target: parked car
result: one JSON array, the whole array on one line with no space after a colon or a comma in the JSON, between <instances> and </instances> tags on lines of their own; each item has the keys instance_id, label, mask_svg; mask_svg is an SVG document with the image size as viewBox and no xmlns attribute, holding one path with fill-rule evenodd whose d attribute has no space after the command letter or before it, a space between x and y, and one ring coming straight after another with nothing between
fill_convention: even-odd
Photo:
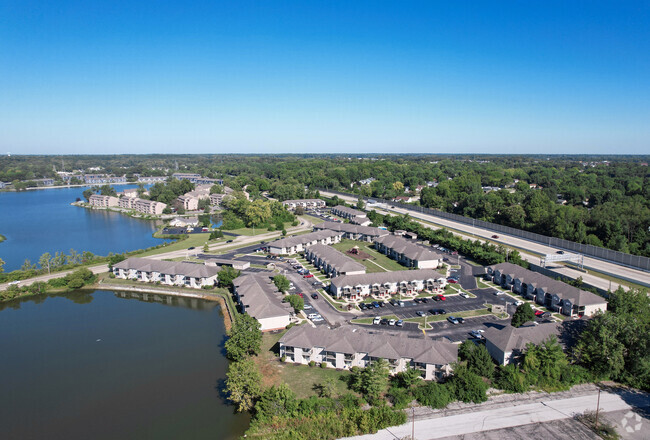
<instances>
[{"instance_id":1,"label":"parked car","mask_svg":"<svg viewBox=\"0 0 650 440\"><path fill-rule=\"evenodd\" d=\"M379 306L381 307L385 307L385 304L382 300L380 303L379 301Z\"/></svg>"},{"instance_id":2,"label":"parked car","mask_svg":"<svg viewBox=\"0 0 650 440\"><path fill-rule=\"evenodd\" d=\"M316 299L318 299L318 294L314 293L312 293L311 296L311 298Z\"/></svg>"},{"instance_id":3,"label":"parked car","mask_svg":"<svg viewBox=\"0 0 650 440\"><path fill-rule=\"evenodd\" d=\"M301 297L304 297L303 293L301 292L300 292L295 293Z\"/></svg>"},{"instance_id":4,"label":"parked car","mask_svg":"<svg viewBox=\"0 0 650 440\"><path fill-rule=\"evenodd\" d=\"M381 319L380 324L383 325L388 325L388 320L386 319Z\"/></svg>"},{"instance_id":5,"label":"parked car","mask_svg":"<svg viewBox=\"0 0 650 440\"><path fill-rule=\"evenodd\" d=\"M319 315L319 316L313 319L312 318L312 322L317 322L324 321L324 318L323 317Z\"/></svg>"},{"instance_id":6,"label":"parked car","mask_svg":"<svg viewBox=\"0 0 650 440\"><path fill-rule=\"evenodd\" d=\"M379 308L379 303L377 301L373 301L371 304L373 307L378 308Z\"/></svg>"},{"instance_id":7,"label":"parked car","mask_svg":"<svg viewBox=\"0 0 650 440\"><path fill-rule=\"evenodd\" d=\"M320 316L318 313L311 313L307 315L308 319L312 319L316 318Z\"/></svg>"},{"instance_id":8,"label":"parked car","mask_svg":"<svg viewBox=\"0 0 650 440\"><path fill-rule=\"evenodd\" d=\"M365 310L367 309L367 305L365 303L361 303L360 305L359 303L359 307L361 310Z\"/></svg>"},{"instance_id":9,"label":"parked car","mask_svg":"<svg viewBox=\"0 0 650 440\"><path fill-rule=\"evenodd\" d=\"M226 243L232 243L233 242L232 238L231 240L227 240Z\"/></svg>"},{"instance_id":10,"label":"parked car","mask_svg":"<svg viewBox=\"0 0 650 440\"><path fill-rule=\"evenodd\" d=\"M495 239L499 239L499 236L497 235L491 235L493 236L491 238Z\"/></svg>"},{"instance_id":11,"label":"parked car","mask_svg":"<svg viewBox=\"0 0 650 440\"><path fill-rule=\"evenodd\" d=\"M375 317L373 320L373 325L379 325L381 321L381 318L379 317Z\"/></svg>"},{"instance_id":12,"label":"parked car","mask_svg":"<svg viewBox=\"0 0 650 440\"><path fill-rule=\"evenodd\" d=\"M534 312L535 316L542 316L545 312L541 310L537 310Z\"/></svg>"},{"instance_id":13,"label":"parked car","mask_svg":"<svg viewBox=\"0 0 650 440\"><path fill-rule=\"evenodd\" d=\"M457 284L458 282L458 280L452 278L448 278L450 279L447 279L447 282L451 284Z\"/></svg>"},{"instance_id":14,"label":"parked car","mask_svg":"<svg viewBox=\"0 0 650 440\"><path fill-rule=\"evenodd\" d=\"M405 306L405 302L403 301L399 301L398 304L400 307L404 307Z\"/></svg>"},{"instance_id":15,"label":"parked car","mask_svg":"<svg viewBox=\"0 0 650 440\"><path fill-rule=\"evenodd\" d=\"M465 298L469 298L469 295L465 292L461 292L460 295L461 297Z\"/></svg>"},{"instance_id":16,"label":"parked car","mask_svg":"<svg viewBox=\"0 0 650 440\"><path fill-rule=\"evenodd\" d=\"M514 302L514 305L518 307L519 306L524 304L524 301L518 300Z\"/></svg>"},{"instance_id":17,"label":"parked car","mask_svg":"<svg viewBox=\"0 0 650 440\"><path fill-rule=\"evenodd\" d=\"M391 305L396 306L399 304L398 301L394 299L390 299L389 302Z\"/></svg>"},{"instance_id":18,"label":"parked car","mask_svg":"<svg viewBox=\"0 0 650 440\"><path fill-rule=\"evenodd\" d=\"M427 298L421 298L421 302L424 303L428 303L429 301L429 299Z\"/></svg>"},{"instance_id":19,"label":"parked car","mask_svg":"<svg viewBox=\"0 0 650 440\"><path fill-rule=\"evenodd\" d=\"M483 339L483 335L481 334L485 331L483 330L473 330L468 333L471 335L471 336L477 339Z\"/></svg>"},{"instance_id":20,"label":"parked car","mask_svg":"<svg viewBox=\"0 0 650 440\"><path fill-rule=\"evenodd\" d=\"M447 298L443 295L438 295L437 298L437 300L442 301L446 301Z\"/></svg>"},{"instance_id":21,"label":"parked car","mask_svg":"<svg viewBox=\"0 0 650 440\"><path fill-rule=\"evenodd\" d=\"M388 325L391 326L395 326L396 322L396 320L395 319L391 319L388 321Z\"/></svg>"},{"instance_id":22,"label":"parked car","mask_svg":"<svg viewBox=\"0 0 650 440\"><path fill-rule=\"evenodd\" d=\"M303 275L303 278L313 278L313 274L305 274L307 275Z\"/></svg>"},{"instance_id":23,"label":"parked car","mask_svg":"<svg viewBox=\"0 0 650 440\"><path fill-rule=\"evenodd\" d=\"M543 318L551 318L552 314L549 312L545 312L540 316Z\"/></svg>"},{"instance_id":24,"label":"parked car","mask_svg":"<svg viewBox=\"0 0 650 440\"><path fill-rule=\"evenodd\" d=\"M461 324L463 324L465 322L463 317L456 317L456 320Z\"/></svg>"},{"instance_id":25,"label":"parked car","mask_svg":"<svg viewBox=\"0 0 650 440\"><path fill-rule=\"evenodd\" d=\"M497 296L503 295L506 293L504 292L499 290L495 290L494 289L493 294Z\"/></svg>"},{"instance_id":26,"label":"parked car","mask_svg":"<svg viewBox=\"0 0 650 440\"><path fill-rule=\"evenodd\" d=\"M397 326L402 327L403 325L403 320L399 319L401 320L397 320L396 325Z\"/></svg>"},{"instance_id":27,"label":"parked car","mask_svg":"<svg viewBox=\"0 0 650 440\"><path fill-rule=\"evenodd\" d=\"M458 319L452 316L449 316L446 320L453 324L455 325L460 323L459 322Z\"/></svg>"},{"instance_id":28,"label":"parked car","mask_svg":"<svg viewBox=\"0 0 650 440\"><path fill-rule=\"evenodd\" d=\"M314 308L311 305L307 304L305 304L303 308L303 310L310 310Z\"/></svg>"},{"instance_id":29,"label":"parked car","mask_svg":"<svg viewBox=\"0 0 650 440\"><path fill-rule=\"evenodd\" d=\"M424 317L425 315L426 314L422 311L417 311L416 314L421 317Z\"/></svg>"},{"instance_id":30,"label":"parked car","mask_svg":"<svg viewBox=\"0 0 650 440\"><path fill-rule=\"evenodd\" d=\"M414 301L416 303L420 303L421 301L421 299L419 298L414 298L413 302Z\"/></svg>"},{"instance_id":31,"label":"parked car","mask_svg":"<svg viewBox=\"0 0 650 440\"><path fill-rule=\"evenodd\" d=\"M566 252L562 250L560 250L555 253L559 254L563 254Z\"/></svg>"},{"instance_id":32,"label":"parked car","mask_svg":"<svg viewBox=\"0 0 650 440\"><path fill-rule=\"evenodd\" d=\"M188 250L192 250L196 248L193 246L191 247L189 247Z\"/></svg>"}]
</instances>

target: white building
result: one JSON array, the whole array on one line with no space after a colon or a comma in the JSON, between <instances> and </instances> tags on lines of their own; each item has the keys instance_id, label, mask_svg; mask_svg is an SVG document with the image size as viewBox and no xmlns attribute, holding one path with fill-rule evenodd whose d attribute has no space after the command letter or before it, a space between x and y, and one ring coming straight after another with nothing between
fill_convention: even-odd
<instances>
[{"instance_id":1,"label":"white building","mask_svg":"<svg viewBox=\"0 0 650 440\"><path fill-rule=\"evenodd\" d=\"M235 297L242 312L250 315L260 322L262 331L268 331L282 329L290 324L293 312L293 308L287 303L283 303L282 300L284 295L279 291L269 276L261 275L244 275L233 280L234 291Z\"/></svg>"},{"instance_id":2,"label":"white building","mask_svg":"<svg viewBox=\"0 0 650 440\"><path fill-rule=\"evenodd\" d=\"M340 242L343 235L343 233L329 230L321 230L310 233L286 238L278 240L269 244L270 249L270 253L282 255L289 254L296 254L304 251L309 246L317 244L322 244L326 245Z\"/></svg>"},{"instance_id":3,"label":"white building","mask_svg":"<svg viewBox=\"0 0 650 440\"><path fill-rule=\"evenodd\" d=\"M316 244L308 247L305 251L305 258L317 268L330 277L336 277L342 275L357 275L366 273L366 267L361 263L346 255L330 246L320 244Z\"/></svg>"},{"instance_id":4,"label":"white building","mask_svg":"<svg viewBox=\"0 0 650 440\"><path fill-rule=\"evenodd\" d=\"M445 283L441 279L441 274L434 270L422 269L420 270L407 270L391 272L382 272L359 275L350 275L340 276L332 279L329 289L331 294L339 298L343 296L353 299L370 295L387 296L398 294L410 294L426 290L433 292L437 292L444 287Z\"/></svg>"},{"instance_id":5,"label":"white building","mask_svg":"<svg viewBox=\"0 0 650 440\"><path fill-rule=\"evenodd\" d=\"M286 209L293 211L296 207L300 206L306 209L310 209L325 208L326 204L324 200L318 199L300 199L296 200L286 200L281 203L288 208Z\"/></svg>"},{"instance_id":6,"label":"white building","mask_svg":"<svg viewBox=\"0 0 650 440\"><path fill-rule=\"evenodd\" d=\"M345 238L359 241L370 242L379 237L390 235L390 232L386 230L374 227L356 225L349 223L342 223L328 221L314 225L314 230L329 230L341 232L343 233Z\"/></svg>"},{"instance_id":7,"label":"white building","mask_svg":"<svg viewBox=\"0 0 650 440\"><path fill-rule=\"evenodd\" d=\"M432 251L427 247L417 244L410 240L398 235L388 235L374 239L374 245L377 250L382 253L397 261L404 266L422 269L432 269L440 267L443 261L442 255Z\"/></svg>"},{"instance_id":8,"label":"white building","mask_svg":"<svg viewBox=\"0 0 650 440\"><path fill-rule=\"evenodd\" d=\"M539 344L551 337L557 338L561 330L561 324L556 322L535 324L526 325L516 328L510 325L500 328L494 326L489 328L483 333L486 343L487 350L494 360L501 365L506 365L512 362L517 362L520 357L524 352L528 343Z\"/></svg>"},{"instance_id":9,"label":"white building","mask_svg":"<svg viewBox=\"0 0 650 440\"><path fill-rule=\"evenodd\" d=\"M101 195L94 194L89 197L89 202L91 206L101 208L106 208L116 206L118 206L119 199L117 197Z\"/></svg>"},{"instance_id":10,"label":"white building","mask_svg":"<svg viewBox=\"0 0 650 440\"><path fill-rule=\"evenodd\" d=\"M386 333L375 334L355 326L345 325L335 329L304 325L291 328L279 341L280 355L287 362L306 364L310 362L325 363L327 367L348 370L353 367L363 368L375 360L384 359L388 362L391 374L402 372L409 368L413 368L419 370L424 380L442 379L451 373L451 364L458 361L458 346L447 341L391 335Z\"/></svg>"},{"instance_id":11,"label":"white building","mask_svg":"<svg viewBox=\"0 0 650 440\"><path fill-rule=\"evenodd\" d=\"M217 281L217 275L220 269L215 266L207 266L203 264L199 264L182 262L171 262L145 258L137 258L133 257L113 265L113 273L117 278L134 280L151 283L158 283L173 286L184 286L199 289L205 286L214 286Z\"/></svg>"}]
</instances>

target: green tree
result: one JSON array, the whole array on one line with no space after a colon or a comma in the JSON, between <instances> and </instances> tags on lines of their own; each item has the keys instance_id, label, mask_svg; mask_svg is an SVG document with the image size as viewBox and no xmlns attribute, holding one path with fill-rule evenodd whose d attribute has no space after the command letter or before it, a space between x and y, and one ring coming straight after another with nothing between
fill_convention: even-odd
<instances>
[{"instance_id":1,"label":"green tree","mask_svg":"<svg viewBox=\"0 0 650 440\"><path fill-rule=\"evenodd\" d=\"M296 207L294 212L296 216L299 216L304 215L304 208L300 205Z\"/></svg>"},{"instance_id":2,"label":"green tree","mask_svg":"<svg viewBox=\"0 0 650 440\"><path fill-rule=\"evenodd\" d=\"M352 371L351 385L352 389L359 392L372 399L377 399L387 389L389 380L389 366L387 361L383 359L379 359L372 362L362 369Z\"/></svg>"},{"instance_id":3,"label":"green tree","mask_svg":"<svg viewBox=\"0 0 650 440\"><path fill-rule=\"evenodd\" d=\"M240 271L235 269L230 266L223 266L221 271L219 271L218 276L219 286L228 288L232 287L233 280L240 276Z\"/></svg>"},{"instance_id":4,"label":"green tree","mask_svg":"<svg viewBox=\"0 0 650 440\"><path fill-rule=\"evenodd\" d=\"M225 343L226 352L229 359L236 361L241 360L249 356L258 354L261 346L262 334L260 328L260 323L254 318L247 314L239 314L235 318L229 339Z\"/></svg>"},{"instance_id":5,"label":"green tree","mask_svg":"<svg viewBox=\"0 0 650 440\"><path fill-rule=\"evenodd\" d=\"M6 264L5 261L0 258L0 273L4 272L4 265ZM26 260L27 263L30 260ZM31 267L31 264L30 265Z\"/></svg>"},{"instance_id":6,"label":"green tree","mask_svg":"<svg viewBox=\"0 0 650 440\"><path fill-rule=\"evenodd\" d=\"M395 376L396 380L400 387L405 388L409 388L417 382L421 381L421 375L420 371L414 368L409 367L404 371L399 373Z\"/></svg>"},{"instance_id":7,"label":"green tree","mask_svg":"<svg viewBox=\"0 0 650 440\"><path fill-rule=\"evenodd\" d=\"M539 344L528 344L525 351L522 366L530 380L542 385L548 384L550 385L559 382L562 372L568 363L566 356L555 337L549 337L548 339Z\"/></svg>"},{"instance_id":8,"label":"green tree","mask_svg":"<svg viewBox=\"0 0 650 440\"><path fill-rule=\"evenodd\" d=\"M535 320L535 316L534 312L532 308L529 303L525 303L518 306L511 320L511 325L518 328L527 322Z\"/></svg>"},{"instance_id":9,"label":"green tree","mask_svg":"<svg viewBox=\"0 0 650 440\"><path fill-rule=\"evenodd\" d=\"M214 184L210 189L210 194L222 194L224 193L224 189L222 185L216 184Z\"/></svg>"},{"instance_id":10,"label":"green tree","mask_svg":"<svg viewBox=\"0 0 650 440\"><path fill-rule=\"evenodd\" d=\"M468 370L480 376L488 378L492 378L495 365L484 344L477 344L470 340L465 340L459 348L459 359L466 362Z\"/></svg>"},{"instance_id":11,"label":"green tree","mask_svg":"<svg viewBox=\"0 0 650 440\"><path fill-rule=\"evenodd\" d=\"M117 195L116 190L111 186L107 184L103 185L99 188L99 190L101 195L110 196L116 197Z\"/></svg>"},{"instance_id":12,"label":"green tree","mask_svg":"<svg viewBox=\"0 0 650 440\"><path fill-rule=\"evenodd\" d=\"M364 210L365 208L365 204L362 196L360 195L358 198L356 206L358 210Z\"/></svg>"},{"instance_id":13,"label":"green tree","mask_svg":"<svg viewBox=\"0 0 650 440\"><path fill-rule=\"evenodd\" d=\"M304 309L304 299L300 296L296 294L288 295L285 299L293 308L295 312L295 313L299 313L300 311Z\"/></svg>"},{"instance_id":14,"label":"green tree","mask_svg":"<svg viewBox=\"0 0 650 440\"><path fill-rule=\"evenodd\" d=\"M261 394L261 385L262 377L254 361L250 359L244 359L230 363L227 373L226 385L225 389L229 399L235 406L238 412L250 411Z\"/></svg>"},{"instance_id":15,"label":"green tree","mask_svg":"<svg viewBox=\"0 0 650 440\"><path fill-rule=\"evenodd\" d=\"M455 396L459 401L468 402L480 403L486 401L487 397L486 393L488 386L479 375L471 371L465 365L456 365L454 368L454 374L448 383L450 388L451 394Z\"/></svg>"},{"instance_id":16,"label":"green tree","mask_svg":"<svg viewBox=\"0 0 650 440\"><path fill-rule=\"evenodd\" d=\"M255 405L255 418L258 420L269 420L278 417L293 417L297 411L299 403L294 392L289 388L287 384L283 383L277 386L272 386L263 392Z\"/></svg>"},{"instance_id":17,"label":"green tree","mask_svg":"<svg viewBox=\"0 0 650 440\"><path fill-rule=\"evenodd\" d=\"M67 286L72 289L76 289L80 288L84 286L84 280L81 278L77 277L73 277L67 281Z\"/></svg>"},{"instance_id":18,"label":"green tree","mask_svg":"<svg viewBox=\"0 0 650 440\"><path fill-rule=\"evenodd\" d=\"M51 264L52 258L51 254L46 252L46 253L42 254L39 259L39 265L43 270L47 269L49 275L51 272Z\"/></svg>"},{"instance_id":19,"label":"green tree","mask_svg":"<svg viewBox=\"0 0 650 440\"><path fill-rule=\"evenodd\" d=\"M279 291L284 292L288 291L290 287L290 282L285 275L277 275L273 277L273 281L275 285L278 289Z\"/></svg>"}]
</instances>

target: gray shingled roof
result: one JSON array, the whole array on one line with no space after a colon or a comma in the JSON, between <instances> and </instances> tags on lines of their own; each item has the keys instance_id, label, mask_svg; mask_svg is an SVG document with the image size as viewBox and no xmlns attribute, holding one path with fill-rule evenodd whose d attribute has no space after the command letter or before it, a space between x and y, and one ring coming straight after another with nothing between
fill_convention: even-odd
<instances>
[{"instance_id":1,"label":"gray shingled roof","mask_svg":"<svg viewBox=\"0 0 650 440\"><path fill-rule=\"evenodd\" d=\"M242 304L246 307L246 312L250 315L257 319L269 318L279 316L286 316L291 313L292 307L287 303L282 303L283 295L276 287L272 280L269 276L259 275L244 275L233 280L233 284Z\"/></svg>"},{"instance_id":2,"label":"gray shingled roof","mask_svg":"<svg viewBox=\"0 0 650 440\"><path fill-rule=\"evenodd\" d=\"M419 270L408 270L389 272L381 272L368 274L350 275L345 275L333 278L330 283L339 289L346 286L367 285L401 282L404 281L408 282L417 281L435 280L444 276L435 270L427 269L421 269Z\"/></svg>"},{"instance_id":3,"label":"gray shingled roof","mask_svg":"<svg viewBox=\"0 0 650 440\"><path fill-rule=\"evenodd\" d=\"M365 272L366 268L364 265L347 256L346 255L330 246L319 244L308 246L307 250L317 256L332 266L337 272L342 273L361 271Z\"/></svg>"},{"instance_id":4,"label":"gray shingled roof","mask_svg":"<svg viewBox=\"0 0 650 440\"><path fill-rule=\"evenodd\" d=\"M355 216L349 220L351 224L360 225L364 223L370 222L370 221L367 217Z\"/></svg>"},{"instance_id":5,"label":"gray shingled roof","mask_svg":"<svg viewBox=\"0 0 650 440\"><path fill-rule=\"evenodd\" d=\"M391 234L389 231L374 227L366 226L355 225L348 223L341 223L328 221L314 225L314 230L322 230L326 229L348 233L361 234L368 236L379 237Z\"/></svg>"},{"instance_id":6,"label":"gray shingled roof","mask_svg":"<svg viewBox=\"0 0 650 440\"><path fill-rule=\"evenodd\" d=\"M162 274L177 275L183 275L187 277L208 278L217 274L221 269L214 266L207 266L203 264L180 262L173 262L144 258L131 257L112 266L115 268L129 270L137 270L145 272L157 272Z\"/></svg>"},{"instance_id":7,"label":"gray shingled roof","mask_svg":"<svg viewBox=\"0 0 650 440\"><path fill-rule=\"evenodd\" d=\"M355 353L366 353L372 357L389 359L408 358L418 362L440 365L446 365L458 361L458 346L443 340L433 340L426 338L409 338L402 332L402 336L373 332L353 326L347 325L331 330L321 326L315 328L305 325L292 327L278 342L285 345L307 349L315 347L320 347L327 351L331 351L350 354Z\"/></svg>"},{"instance_id":8,"label":"gray shingled roof","mask_svg":"<svg viewBox=\"0 0 650 440\"><path fill-rule=\"evenodd\" d=\"M289 237L272 242L268 245L272 247L285 248L289 248L297 245L309 243L313 241L320 240L337 236L341 234L331 230L320 230L317 231L293 237Z\"/></svg>"},{"instance_id":9,"label":"gray shingled roof","mask_svg":"<svg viewBox=\"0 0 650 440\"><path fill-rule=\"evenodd\" d=\"M416 261L424 261L437 260L442 261L443 257L439 254L421 245L419 245L401 236L393 235L388 235L374 239L374 243L380 243L385 246L410 259Z\"/></svg>"},{"instance_id":10,"label":"gray shingled roof","mask_svg":"<svg viewBox=\"0 0 650 440\"><path fill-rule=\"evenodd\" d=\"M569 300L574 304L578 306L596 305L606 303L605 299L593 293L586 291L549 277L537 272L534 272L512 263L501 263L489 267L493 270L498 270L503 274L509 275L514 279L518 279L527 284L532 285L537 288L544 288L548 292L552 294L557 294L559 298Z\"/></svg>"},{"instance_id":11,"label":"gray shingled roof","mask_svg":"<svg viewBox=\"0 0 650 440\"><path fill-rule=\"evenodd\" d=\"M492 327L486 330L483 335L485 339L497 347L497 348L505 353L515 350L523 350L528 343L538 344L552 336L558 336L561 328L561 323L551 322L553 323L544 323L536 325L526 325L518 328L508 325L502 328Z\"/></svg>"},{"instance_id":12,"label":"gray shingled roof","mask_svg":"<svg viewBox=\"0 0 650 440\"><path fill-rule=\"evenodd\" d=\"M352 217L360 216L365 217L366 213L355 209L340 205L338 205L334 207L333 206L332 210L336 210L342 212L343 212Z\"/></svg>"}]
</instances>

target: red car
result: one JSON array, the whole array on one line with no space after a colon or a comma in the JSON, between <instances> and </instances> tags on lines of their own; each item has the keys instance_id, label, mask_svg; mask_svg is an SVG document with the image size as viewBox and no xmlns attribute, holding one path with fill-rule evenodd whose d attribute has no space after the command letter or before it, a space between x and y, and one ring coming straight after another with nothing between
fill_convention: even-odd
<instances>
[{"instance_id":1,"label":"red car","mask_svg":"<svg viewBox=\"0 0 650 440\"><path fill-rule=\"evenodd\" d=\"M540 310L537 310L534 312L535 316L540 316L544 314L544 312Z\"/></svg>"},{"instance_id":2,"label":"red car","mask_svg":"<svg viewBox=\"0 0 650 440\"><path fill-rule=\"evenodd\" d=\"M297 292L299 293L295 293L301 297L303 297L303 293L301 292Z\"/></svg>"},{"instance_id":3,"label":"red car","mask_svg":"<svg viewBox=\"0 0 650 440\"><path fill-rule=\"evenodd\" d=\"M312 278L313 276L313 274L307 274L302 277L304 278Z\"/></svg>"},{"instance_id":4,"label":"red car","mask_svg":"<svg viewBox=\"0 0 650 440\"><path fill-rule=\"evenodd\" d=\"M451 278L447 280L447 282L453 284L458 283L458 281L454 279L451 279Z\"/></svg>"},{"instance_id":5,"label":"red car","mask_svg":"<svg viewBox=\"0 0 650 440\"><path fill-rule=\"evenodd\" d=\"M437 298L437 299L441 301L445 301L447 299L446 297L442 295L438 295Z\"/></svg>"}]
</instances>

